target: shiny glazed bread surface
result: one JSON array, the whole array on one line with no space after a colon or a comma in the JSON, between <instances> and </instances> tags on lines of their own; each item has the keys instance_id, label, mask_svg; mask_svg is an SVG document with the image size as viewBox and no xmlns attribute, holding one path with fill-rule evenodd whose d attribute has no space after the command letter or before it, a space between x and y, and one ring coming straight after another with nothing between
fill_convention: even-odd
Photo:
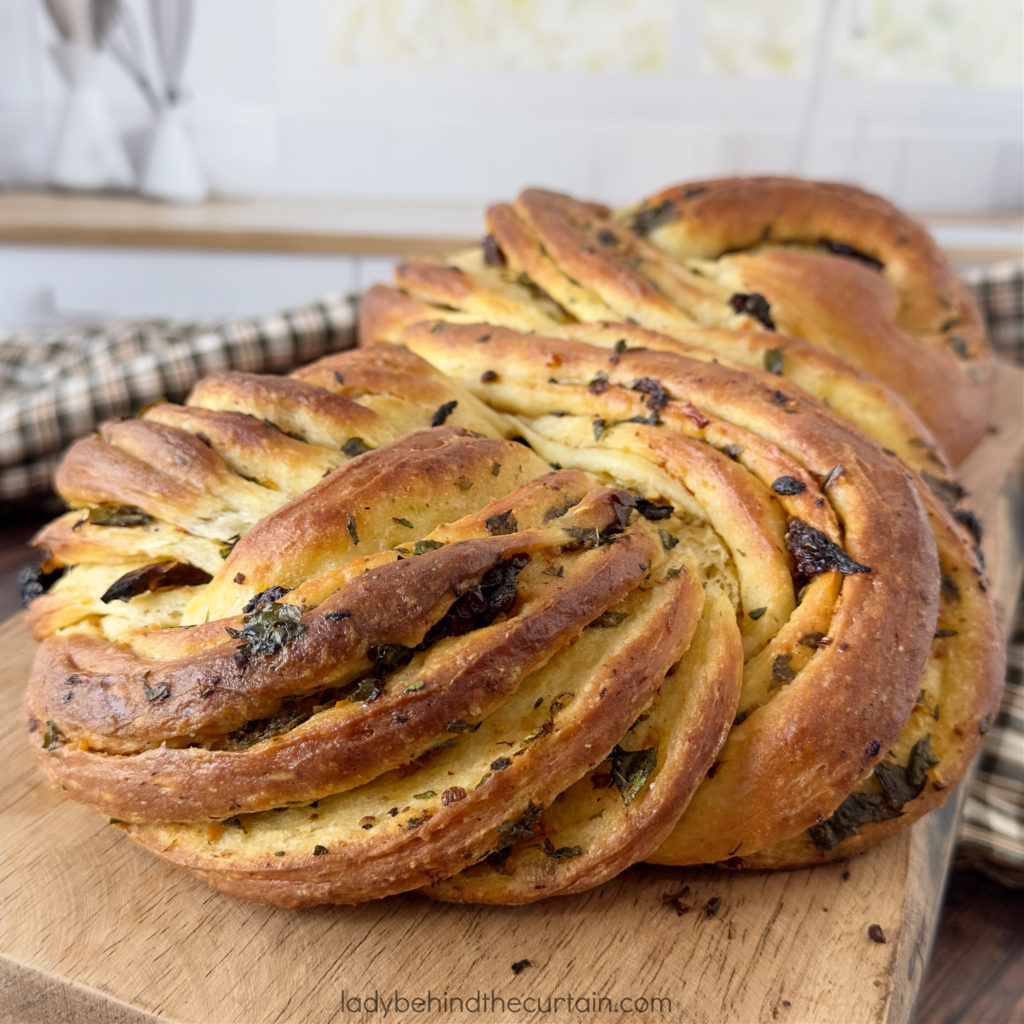
<instances>
[{"instance_id":1,"label":"shiny glazed bread surface","mask_svg":"<svg viewBox=\"0 0 1024 1024\"><path fill-rule=\"evenodd\" d=\"M921 233L888 205L855 190L761 178L674 188L622 213L534 189L490 211L484 245L443 264L409 263L364 298L361 349L328 357L285 377L225 373L200 381L185 405L160 404L75 444L58 472L57 487L73 508L36 537L58 582L31 603L29 621L41 643L26 698L31 747L51 783L109 816L135 841L234 896L288 906L358 902L416 888L446 900L517 904L592 887L638 861L785 867L856 853L938 805L965 770L998 703L1000 646L971 529L949 469L977 425L952 440L915 391L880 381L864 332L929 365L951 394L982 392L988 353L961 288ZM951 345L933 322L948 302L970 337ZM840 292L875 304L858 327Z\"/></svg>"}]
</instances>

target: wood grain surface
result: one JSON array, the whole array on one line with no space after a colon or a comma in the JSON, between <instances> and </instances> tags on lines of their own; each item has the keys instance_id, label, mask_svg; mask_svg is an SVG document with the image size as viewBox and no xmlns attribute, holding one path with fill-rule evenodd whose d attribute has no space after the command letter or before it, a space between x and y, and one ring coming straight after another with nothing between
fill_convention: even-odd
<instances>
[{"instance_id":1,"label":"wood grain surface","mask_svg":"<svg viewBox=\"0 0 1024 1024\"><path fill-rule=\"evenodd\" d=\"M287 911L234 902L140 850L94 813L49 790L38 776L26 751L20 701L33 647L20 614L0 628L0 763L3 767L0 842L0 987L5 1021L307 1022L401 1020L549 1021L591 1020L892 1022L909 1020L925 966L950 854L961 786L943 809L880 848L847 862L784 873L638 867L589 893L521 908L461 907L408 895L358 907ZM1001 378L1000 432L989 436L964 474L986 526L986 549L998 601L1007 608L1019 582L1020 557L1013 489L1004 483L1009 468L1020 464L1022 374L1008 368ZM352 999L408 1000L408 1006L368 1009ZM637 1014L631 1001L649 1000L646 1014ZM870 939L871 925L880 926L885 943Z\"/></svg>"}]
</instances>

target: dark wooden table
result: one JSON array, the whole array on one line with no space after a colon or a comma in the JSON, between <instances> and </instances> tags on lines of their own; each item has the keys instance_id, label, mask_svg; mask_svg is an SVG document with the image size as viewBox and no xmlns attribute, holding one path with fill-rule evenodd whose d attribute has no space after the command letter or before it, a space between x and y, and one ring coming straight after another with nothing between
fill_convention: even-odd
<instances>
[{"instance_id":1,"label":"dark wooden table","mask_svg":"<svg viewBox=\"0 0 1024 1024\"><path fill-rule=\"evenodd\" d=\"M920 995L915 1020L916 1024L1024 1024L1024 891L1008 890L971 868L953 868L949 881L927 973ZM6 511L0 530L0 622L17 612L20 606L17 581L18 571L35 560L27 543L35 531L58 510L52 507L41 512L37 510Z\"/></svg>"}]
</instances>

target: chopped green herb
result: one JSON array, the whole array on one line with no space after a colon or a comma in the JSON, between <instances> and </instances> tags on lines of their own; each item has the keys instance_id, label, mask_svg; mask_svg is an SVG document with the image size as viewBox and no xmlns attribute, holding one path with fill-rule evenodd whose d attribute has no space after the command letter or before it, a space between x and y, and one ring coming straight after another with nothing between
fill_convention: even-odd
<instances>
[{"instance_id":1,"label":"chopped green herb","mask_svg":"<svg viewBox=\"0 0 1024 1024\"><path fill-rule=\"evenodd\" d=\"M678 212L676 205L671 200L666 198L655 206L642 208L632 216L631 227L634 233L641 236L647 235L658 227L677 218Z\"/></svg>"},{"instance_id":2,"label":"chopped green herb","mask_svg":"<svg viewBox=\"0 0 1024 1024\"><path fill-rule=\"evenodd\" d=\"M773 683L778 684L794 680L796 674L790 664L792 654L786 653L775 657L772 664L771 673L771 679Z\"/></svg>"},{"instance_id":3,"label":"chopped green herb","mask_svg":"<svg viewBox=\"0 0 1024 1024\"><path fill-rule=\"evenodd\" d=\"M517 819L507 819L497 824L497 830L506 842L510 843L520 838L533 835L532 827L540 818L543 811L542 807L535 804L531 799L525 812Z\"/></svg>"},{"instance_id":4,"label":"chopped green herb","mask_svg":"<svg viewBox=\"0 0 1024 1024\"><path fill-rule=\"evenodd\" d=\"M663 528L659 528L658 531L662 546L666 550L670 550L677 546L680 540Z\"/></svg>"},{"instance_id":5,"label":"chopped green herb","mask_svg":"<svg viewBox=\"0 0 1024 1024\"><path fill-rule=\"evenodd\" d=\"M549 838L545 838L543 844L542 848L545 855L557 861L561 861L570 859L581 856L583 852L582 847L578 845L570 846L564 846L556 848Z\"/></svg>"},{"instance_id":6,"label":"chopped green herb","mask_svg":"<svg viewBox=\"0 0 1024 1024\"><path fill-rule=\"evenodd\" d=\"M627 751L617 745L610 754L612 780L618 789L625 805L629 805L638 795L657 765L657 751L654 747L635 751Z\"/></svg>"},{"instance_id":7,"label":"chopped green herb","mask_svg":"<svg viewBox=\"0 0 1024 1024\"><path fill-rule=\"evenodd\" d=\"M843 466L833 466L824 476L821 482L821 489L823 493L843 475Z\"/></svg>"},{"instance_id":8,"label":"chopped green herb","mask_svg":"<svg viewBox=\"0 0 1024 1024\"><path fill-rule=\"evenodd\" d=\"M473 487L473 483L466 475L460 475L456 482L460 491L467 491Z\"/></svg>"},{"instance_id":9,"label":"chopped green herb","mask_svg":"<svg viewBox=\"0 0 1024 1024\"><path fill-rule=\"evenodd\" d=\"M658 521L670 517L674 511L674 507L670 504L659 504L652 502L641 496L637 496L635 500L635 507L639 514L649 521Z\"/></svg>"},{"instance_id":10,"label":"chopped green herb","mask_svg":"<svg viewBox=\"0 0 1024 1024\"><path fill-rule=\"evenodd\" d=\"M418 540L414 543L413 550L413 555L418 556L430 551L436 550L443 547L443 543L435 540L423 539L425 540Z\"/></svg>"},{"instance_id":11,"label":"chopped green herb","mask_svg":"<svg viewBox=\"0 0 1024 1024\"><path fill-rule=\"evenodd\" d=\"M939 760L932 752L929 734L916 742L909 755L907 767L907 779L912 786L923 787L927 780L927 771L938 764Z\"/></svg>"},{"instance_id":12,"label":"chopped green herb","mask_svg":"<svg viewBox=\"0 0 1024 1024\"><path fill-rule=\"evenodd\" d=\"M569 510L579 503L578 499L567 499L563 505L550 507L546 510L542 519L542 523L547 523L557 518L561 518L567 514Z\"/></svg>"},{"instance_id":13,"label":"chopped green herb","mask_svg":"<svg viewBox=\"0 0 1024 1024\"><path fill-rule=\"evenodd\" d=\"M455 399L441 405L434 413L431 419L431 427L438 427L444 424L459 403Z\"/></svg>"},{"instance_id":14,"label":"chopped green herb","mask_svg":"<svg viewBox=\"0 0 1024 1024\"><path fill-rule=\"evenodd\" d=\"M328 853L328 848L322 845L318 844L314 846L313 852L313 856L320 856L324 855Z\"/></svg>"},{"instance_id":15,"label":"chopped green herb","mask_svg":"<svg viewBox=\"0 0 1024 1024\"><path fill-rule=\"evenodd\" d=\"M170 694L170 687L165 683L154 687L150 687L147 682L148 673L147 673L140 681L144 692L145 698L148 703L161 702L169 698Z\"/></svg>"},{"instance_id":16,"label":"chopped green herb","mask_svg":"<svg viewBox=\"0 0 1024 1024\"><path fill-rule=\"evenodd\" d=\"M792 476L785 475L777 478L771 484L772 490L776 493L783 496L791 496L801 494L806 490L806 486L803 482Z\"/></svg>"},{"instance_id":17,"label":"chopped green herb","mask_svg":"<svg viewBox=\"0 0 1024 1024\"><path fill-rule=\"evenodd\" d=\"M829 539L825 533L794 517L790 518L785 537L786 546L794 558L797 570L802 575L811 577L833 569L845 574L867 573L872 571L871 568L856 562L838 545Z\"/></svg>"},{"instance_id":18,"label":"chopped green herb","mask_svg":"<svg viewBox=\"0 0 1024 1024\"><path fill-rule=\"evenodd\" d=\"M748 613L748 617L752 620L759 620L767 611L766 605L752 610Z\"/></svg>"},{"instance_id":19,"label":"chopped green herb","mask_svg":"<svg viewBox=\"0 0 1024 1024\"><path fill-rule=\"evenodd\" d=\"M493 515L489 517L485 520L485 527L488 533L492 535L504 535L516 533L518 529L518 524L513 513L510 508L504 512Z\"/></svg>"},{"instance_id":20,"label":"chopped green herb","mask_svg":"<svg viewBox=\"0 0 1024 1024\"><path fill-rule=\"evenodd\" d=\"M351 512L347 514L347 529L353 545L355 546L359 544L359 537L355 517Z\"/></svg>"},{"instance_id":21,"label":"chopped green herb","mask_svg":"<svg viewBox=\"0 0 1024 1024\"><path fill-rule=\"evenodd\" d=\"M600 629L613 628L621 624L629 616L628 612L609 609L592 621L586 628L596 628Z\"/></svg>"},{"instance_id":22,"label":"chopped green herb","mask_svg":"<svg viewBox=\"0 0 1024 1024\"><path fill-rule=\"evenodd\" d=\"M413 529L414 527L411 521L403 517L392 517L392 521L398 525L402 526L409 529Z\"/></svg>"},{"instance_id":23,"label":"chopped green herb","mask_svg":"<svg viewBox=\"0 0 1024 1024\"><path fill-rule=\"evenodd\" d=\"M755 292L751 293L737 293L730 296L729 304L737 314L747 314L760 323L766 330L775 331L776 327L771 315L770 304L762 294Z\"/></svg>"},{"instance_id":24,"label":"chopped green herb","mask_svg":"<svg viewBox=\"0 0 1024 1024\"><path fill-rule=\"evenodd\" d=\"M425 685L424 681L420 680L404 688L403 693L412 693L423 689Z\"/></svg>"},{"instance_id":25,"label":"chopped green herb","mask_svg":"<svg viewBox=\"0 0 1024 1024\"><path fill-rule=\"evenodd\" d=\"M437 796L436 792L433 790L427 790L413 795L413 799L420 800L431 799Z\"/></svg>"},{"instance_id":26,"label":"chopped green herb","mask_svg":"<svg viewBox=\"0 0 1024 1024\"><path fill-rule=\"evenodd\" d=\"M175 561L155 563L126 572L111 584L100 598L102 603L109 603L116 600L127 602L139 595L184 586L196 586L209 582L212 577L208 572L191 564Z\"/></svg>"},{"instance_id":27,"label":"chopped green herb","mask_svg":"<svg viewBox=\"0 0 1024 1024\"><path fill-rule=\"evenodd\" d=\"M783 349L780 347L772 347L765 351L763 357L763 367L768 372L777 375L782 375L783 371Z\"/></svg>"},{"instance_id":28,"label":"chopped green herb","mask_svg":"<svg viewBox=\"0 0 1024 1024\"><path fill-rule=\"evenodd\" d=\"M921 470L921 476L929 488L938 499L951 509L966 496L966 491L958 482L945 478L937 477L926 470Z\"/></svg>"},{"instance_id":29,"label":"chopped green herb","mask_svg":"<svg viewBox=\"0 0 1024 1024\"><path fill-rule=\"evenodd\" d=\"M89 509L86 520L90 524L100 526L132 527L150 525L153 521L151 516L139 508L132 506L101 505L94 508Z\"/></svg>"},{"instance_id":30,"label":"chopped green herb","mask_svg":"<svg viewBox=\"0 0 1024 1024\"><path fill-rule=\"evenodd\" d=\"M240 535L238 533L221 544L220 549L220 554L223 559L226 559L230 554L240 539Z\"/></svg>"},{"instance_id":31,"label":"chopped green herb","mask_svg":"<svg viewBox=\"0 0 1024 1024\"><path fill-rule=\"evenodd\" d=\"M296 605L273 602L244 616L241 629L225 628L229 635L244 642L235 650L234 661L243 670L252 658L265 658L276 654L296 640L306 629L301 620L301 608Z\"/></svg>"},{"instance_id":32,"label":"chopped green herb","mask_svg":"<svg viewBox=\"0 0 1024 1024\"><path fill-rule=\"evenodd\" d=\"M55 723L51 720L46 721L47 728L43 736L42 742L43 748L49 751L54 749L59 745L60 735L59 731Z\"/></svg>"},{"instance_id":33,"label":"chopped green herb","mask_svg":"<svg viewBox=\"0 0 1024 1024\"><path fill-rule=\"evenodd\" d=\"M957 357L962 360L968 359L968 349L966 341L963 337L957 336L952 336L948 338L948 343Z\"/></svg>"},{"instance_id":34,"label":"chopped green herb","mask_svg":"<svg viewBox=\"0 0 1024 1024\"><path fill-rule=\"evenodd\" d=\"M361 703L368 704L377 700L382 694L384 690L379 680L372 677L364 677L356 682L348 695L348 699L354 703Z\"/></svg>"},{"instance_id":35,"label":"chopped green herb","mask_svg":"<svg viewBox=\"0 0 1024 1024\"><path fill-rule=\"evenodd\" d=\"M200 680L197 687L200 698L206 698L213 694L216 687L220 682L220 677L215 675L206 680Z\"/></svg>"},{"instance_id":36,"label":"chopped green herb","mask_svg":"<svg viewBox=\"0 0 1024 1024\"><path fill-rule=\"evenodd\" d=\"M348 438L341 447L341 451L351 459L365 453L373 450L372 446L368 445L361 437L356 436Z\"/></svg>"}]
</instances>

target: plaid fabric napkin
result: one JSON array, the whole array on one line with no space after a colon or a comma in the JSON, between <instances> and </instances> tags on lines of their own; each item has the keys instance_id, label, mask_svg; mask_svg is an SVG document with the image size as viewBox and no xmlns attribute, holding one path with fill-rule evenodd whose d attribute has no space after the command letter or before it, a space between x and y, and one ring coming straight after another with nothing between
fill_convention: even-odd
<instances>
[{"instance_id":1,"label":"plaid fabric napkin","mask_svg":"<svg viewBox=\"0 0 1024 1024\"><path fill-rule=\"evenodd\" d=\"M277 373L354 344L356 312L354 299L332 295L310 306L266 318L217 324L155 322L111 324L100 328L23 333L0 339L0 505L50 493L52 476L65 447L106 419L133 414L158 397L181 401L199 377L228 369ZM1007 689L1003 708L987 739L959 829L958 855L1008 885L1024 885L1024 612L1019 611L1018 628L1010 643ZM1024 260L968 270L964 277L975 288L987 318L992 342L1003 357L1024 364Z\"/></svg>"},{"instance_id":2,"label":"plaid fabric napkin","mask_svg":"<svg viewBox=\"0 0 1024 1024\"><path fill-rule=\"evenodd\" d=\"M218 371L282 372L355 343L355 299L330 295L312 305L267 317L215 324L159 321L111 323L101 327L28 331L0 338L0 505L51 492L53 474L68 443L88 434L103 420L131 415L159 397L180 402L199 378Z\"/></svg>"},{"instance_id":3,"label":"plaid fabric napkin","mask_svg":"<svg viewBox=\"0 0 1024 1024\"><path fill-rule=\"evenodd\" d=\"M1018 601L1016 622L1008 643L1006 690L999 716L985 743L959 825L957 857L1006 885L1024 888L1024 592ZM974 289L985 315L991 340L1000 357L1024 366L1024 258L969 270L962 275Z\"/></svg>"}]
</instances>

